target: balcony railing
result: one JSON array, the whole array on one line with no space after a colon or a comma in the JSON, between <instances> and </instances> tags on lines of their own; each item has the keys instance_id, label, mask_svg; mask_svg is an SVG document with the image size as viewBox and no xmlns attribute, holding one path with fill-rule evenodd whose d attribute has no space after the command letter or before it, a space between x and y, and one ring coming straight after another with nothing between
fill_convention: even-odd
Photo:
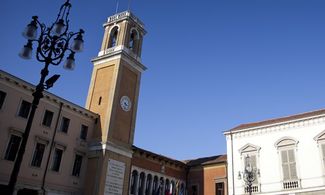
<instances>
[{"instance_id":1,"label":"balcony railing","mask_svg":"<svg viewBox=\"0 0 325 195\"><path fill-rule=\"evenodd\" d=\"M259 188L258 184L254 184L256 185L252 185L251 189L252 187L252 193L258 193L259 192ZM245 192L245 193L249 193L249 188L247 187L244 188Z\"/></svg>"},{"instance_id":2,"label":"balcony railing","mask_svg":"<svg viewBox=\"0 0 325 195\"><path fill-rule=\"evenodd\" d=\"M283 181L283 189L286 190L295 189L300 188L300 180L296 179L297 180L289 180Z\"/></svg>"}]
</instances>

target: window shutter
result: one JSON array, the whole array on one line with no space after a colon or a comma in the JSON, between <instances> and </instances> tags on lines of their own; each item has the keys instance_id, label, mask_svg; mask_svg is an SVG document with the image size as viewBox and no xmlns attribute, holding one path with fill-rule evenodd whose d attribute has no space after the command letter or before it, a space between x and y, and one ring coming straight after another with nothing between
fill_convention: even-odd
<instances>
[{"instance_id":1,"label":"window shutter","mask_svg":"<svg viewBox=\"0 0 325 195\"><path fill-rule=\"evenodd\" d=\"M296 163L290 163L290 178L293 179L297 179L297 178Z\"/></svg>"},{"instance_id":2,"label":"window shutter","mask_svg":"<svg viewBox=\"0 0 325 195\"><path fill-rule=\"evenodd\" d=\"M282 164L287 163L288 163L287 151L281 151L281 156Z\"/></svg>"},{"instance_id":3,"label":"window shutter","mask_svg":"<svg viewBox=\"0 0 325 195\"><path fill-rule=\"evenodd\" d=\"M253 168L257 168L256 157L256 155L252 155L251 158L251 164Z\"/></svg>"},{"instance_id":4,"label":"window shutter","mask_svg":"<svg viewBox=\"0 0 325 195\"><path fill-rule=\"evenodd\" d=\"M295 157L294 150L292 149L290 150L288 150L289 162L295 162Z\"/></svg>"},{"instance_id":5,"label":"window shutter","mask_svg":"<svg viewBox=\"0 0 325 195\"><path fill-rule=\"evenodd\" d=\"M289 180L290 178L289 170L288 161L287 151L281 151L282 168L283 172L283 179L285 180Z\"/></svg>"}]
</instances>

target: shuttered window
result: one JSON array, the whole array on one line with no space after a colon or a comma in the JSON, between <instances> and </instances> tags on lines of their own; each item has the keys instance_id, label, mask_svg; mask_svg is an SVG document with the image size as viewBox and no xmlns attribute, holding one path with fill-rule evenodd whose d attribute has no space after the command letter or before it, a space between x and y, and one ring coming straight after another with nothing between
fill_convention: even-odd
<instances>
[{"instance_id":1,"label":"shuttered window","mask_svg":"<svg viewBox=\"0 0 325 195\"><path fill-rule=\"evenodd\" d=\"M290 180L299 178L297 176L296 164L295 155L294 149L287 149L289 150L285 150L281 151L282 168L283 172L283 179L286 180Z\"/></svg>"}]
</instances>

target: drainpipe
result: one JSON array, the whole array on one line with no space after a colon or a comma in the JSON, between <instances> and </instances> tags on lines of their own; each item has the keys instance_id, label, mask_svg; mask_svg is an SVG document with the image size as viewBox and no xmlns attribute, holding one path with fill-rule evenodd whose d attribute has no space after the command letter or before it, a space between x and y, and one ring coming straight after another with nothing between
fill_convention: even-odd
<instances>
[{"instance_id":1,"label":"drainpipe","mask_svg":"<svg viewBox=\"0 0 325 195\"><path fill-rule=\"evenodd\" d=\"M58 117L56 121L54 130L50 145L50 149L48 157L46 163L46 165L42 180L42 184L41 188L43 192L43 195L45 195L45 182L47 174L48 167L54 144L54 141L58 127L59 120L61 115L63 104L64 103L60 102L59 113L58 112Z\"/></svg>"},{"instance_id":2,"label":"drainpipe","mask_svg":"<svg viewBox=\"0 0 325 195\"><path fill-rule=\"evenodd\" d=\"M233 152L233 135L231 131L230 130L231 142L231 152L232 166L232 181L233 191L233 195L235 195L235 184L234 179L235 181L234 172L234 160L233 155L234 157Z\"/></svg>"}]
</instances>

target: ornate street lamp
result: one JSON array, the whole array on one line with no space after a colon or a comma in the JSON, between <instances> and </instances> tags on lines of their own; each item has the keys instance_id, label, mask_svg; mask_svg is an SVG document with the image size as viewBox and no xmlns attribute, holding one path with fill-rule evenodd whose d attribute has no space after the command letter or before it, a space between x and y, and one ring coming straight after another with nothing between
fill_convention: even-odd
<instances>
[{"instance_id":1,"label":"ornate street lamp","mask_svg":"<svg viewBox=\"0 0 325 195\"><path fill-rule=\"evenodd\" d=\"M24 30L23 35L28 41L19 54L20 57L24 59L31 59L34 41L36 44L36 58L39 62L43 62L45 65L41 72L41 78L33 94L33 100L25 131L22 137L22 141L17 155L8 186L9 194L13 194L23 156L32 124L35 112L41 98L43 98L43 91L52 87L60 75L54 75L45 81L46 77L49 73L48 69L49 65L59 65L62 61L67 51L70 52L64 64L64 69L73 70L75 66L74 56L76 52L81 52L83 49L83 36L84 32L81 28L78 33L68 32L69 28L69 20L68 18L71 6L69 0L67 0L61 7L54 23L48 27L39 21L37 16L33 16L31 21ZM40 34L38 37L38 30Z\"/></svg>"},{"instance_id":2,"label":"ornate street lamp","mask_svg":"<svg viewBox=\"0 0 325 195\"><path fill-rule=\"evenodd\" d=\"M253 194L252 193L252 186L254 182L257 178L258 177L260 177L260 173L259 169L257 169L252 166L251 158L248 154L245 158L245 170L242 172L239 171L238 176L238 180L239 180L243 179L246 185L247 189L246 187L245 192L248 191L249 195ZM242 177L243 174L243 178Z\"/></svg>"}]
</instances>

